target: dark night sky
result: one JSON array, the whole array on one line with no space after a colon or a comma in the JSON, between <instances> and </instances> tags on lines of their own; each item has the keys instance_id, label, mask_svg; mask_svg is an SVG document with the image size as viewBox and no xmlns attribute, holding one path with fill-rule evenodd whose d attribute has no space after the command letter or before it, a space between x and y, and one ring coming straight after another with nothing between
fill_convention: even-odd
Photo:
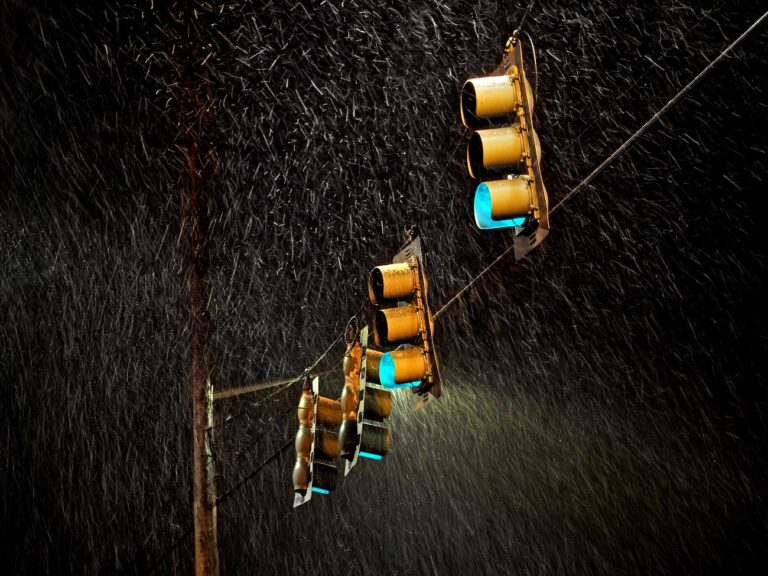
<instances>
[{"instance_id":1,"label":"dark night sky","mask_svg":"<svg viewBox=\"0 0 768 576\"><path fill-rule=\"evenodd\" d=\"M189 538L161 559L191 522L191 401L189 385L188 277L180 190L185 179L181 127L199 120L211 219L211 297L213 382L219 390L298 374L330 344L364 299L367 270L392 258L406 227L416 222L429 246L430 298L439 307L507 247L510 231L477 231L472 216L473 182L466 173L457 98L464 79L493 70L524 6L514 2L276 1L197 4L198 18L189 27L174 21L178 4L132 2L64 3L6 0L0 6L0 427L0 563L10 573L190 573L192 552ZM441 401L414 415L403 391L390 418L394 448L382 463L363 462L332 496L292 510L289 449L220 505L219 522L222 573L295 574L759 573L768 558L766 253L759 219L768 171L767 27L761 27L629 151L556 213L548 240L525 261L505 260L440 317L436 329L446 391ZM525 26L535 43L539 73L536 115L550 200L554 204L762 14L757 2L650 1L630 8L600 1L535 3ZM295 433L297 386L217 402L218 491L226 492ZM179 91L185 81L195 88L207 112L191 118ZM339 393L341 370L322 382L325 394ZM318 368L333 367L343 352L338 346Z\"/></svg>"}]
</instances>

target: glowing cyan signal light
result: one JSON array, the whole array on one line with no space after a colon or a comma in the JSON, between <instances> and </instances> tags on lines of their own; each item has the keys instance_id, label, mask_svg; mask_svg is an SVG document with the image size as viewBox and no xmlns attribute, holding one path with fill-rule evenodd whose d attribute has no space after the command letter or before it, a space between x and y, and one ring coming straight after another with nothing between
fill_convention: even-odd
<instances>
[{"instance_id":1,"label":"glowing cyan signal light","mask_svg":"<svg viewBox=\"0 0 768 576\"><path fill-rule=\"evenodd\" d=\"M396 389L412 387L416 387L421 384L421 380L407 382L401 383L397 383L395 379L395 363L394 359L390 353L385 353L382 357L379 366L379 378L383 387L387 389Z\"/></svg>"},{"instance_id":2,"label":"glowing cyan signal light","mask_svg":"<svg viewBox=\"0 0 768 576\"><path fill-rule=\"evenodd\" d=\"M358 456L365 458L373 460L380 461L384 458L383 457L382 455L370 453L371 452L360 451Z\"/></svg>"},{"instance_id":3,"label":"glowing cyan signal light","mask_svg":"<svg viewBox=\"0 0 768 576\"><path fill-rule=\"evenodd\" d=\"M524 225L526 218L525 216L516 218L506 219L494 219L492 216L492 206L490 188L484 181L476 189L474 201L474 213L477 226L481 229L491 229L504 228Z\"/></svg>"},{"instance_id":4,"label":"glowing cyan signal light","mask_svg":"<svg viewBox=\"0 0 768 576\"><path fill-rule=\"evenodd\" d=\"M394 361L390 353L385 353L382 357L379 364L379 379L383 386L387 387L391 387L395 385L395 366Z\"/></svg>"},{"instance_id":5,"label":"glowing cyan signal light","mask_svg":"<svg viewBox=\"0 0 768 576\"><path fill-rule=\"evenodd\" d=\"M413 381L399 384L389 385L383 385L383 388L389 390L407 388L411 388L418 387L421 383L421 381Z\"/></svg>"},{"instance_id":6,"label":"glowing cyan signal light","mask_svg":"<svg viewBox=\"0 0 768 576\"><path fill-rule=\"evenodd\" d=\"M407 387L418 386L423 380L426 375L427 365L423 351L419 348L407 348L386 353L382 355L379 365L379 380L384 388Z\"/></svg>"},{"instance_id":7,"label":"glowing cyan signal light","mask_svg":"<svg viewBox=\"0 0 768 576\"><path fill-rule=\"evenodd\" d=\"M330 494L330 491L316 486L313 486L311 490L316 493L326 495Z\"/></svg>"}]
</instances>

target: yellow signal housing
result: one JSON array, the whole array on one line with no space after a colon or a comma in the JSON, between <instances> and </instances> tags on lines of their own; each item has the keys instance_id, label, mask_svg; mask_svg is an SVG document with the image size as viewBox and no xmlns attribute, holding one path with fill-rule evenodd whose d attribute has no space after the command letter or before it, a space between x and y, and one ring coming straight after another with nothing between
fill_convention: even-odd
<instances>
[{"instance_id":1,"label":"yellow signal housing","mask_svg":"<svg viewBox=\"0 0 768 576\"><path fill-rule=\"evenodd\" d=\"M395 342L412 339L420 335L421 329L420 319L418 310L415 306L409 305L399 307L380 310L377 311L374 318L374 338L377 345L382 346L389 342Z\"/></svg>"},{"instance_id":2,"label":"yellow signal housing","mask_svg":"<svg viewBox=\"0 0 768 576\"><path fill-rule=\"evenodd\" d=\"M394 367L394 384L400 384L421 381L426 377L429 371L429 363L426 352L422 348L413 348L395 350L389 353Z\"/></svg>"},{"instance_id":3,"label":"yellow signal housing","mask_svg":"<svg viewBox=\"0 0 768 576\"><path fill-rule=\"evenodd\" d=\"M524 69L523 43L516 33L508 40L501 64L486 77L468 79L462 88L460 104L462 123L472 131L467 148L467 165L470 176L482 180L488 176L484 172L504 170L509 181L503 180L480 181L475 192L474 207L476 223L482 229L520 227L519 235L526 238L516 239L516 258L520 258L542 240L548 232L548 200L540 169L541 150L533 123L534 97ZM519 177L527 177L527 182Z\"/></svg>"},{"instance_id":4,"label":"yellow signal housing","mask_svg":"<svg viewBox=\"0 0 768 576\"><path fill-rule=\"evenodd\" d=\"M366 391L364 416L368 419L381 422L386 419L391 415L392 405L391 396L390 392L381 388L370 386Z\"/></svg>"},{"instance_id":5,"label":"yellow signal housing","mask_svg":"<svg viewBox=\"0 0 768 576\"><path fill-rule=\"evenodd\" d=\"M412 388L415 410L441 395L441 383L438 360L433 343L434 321L429 307L428 294L428 282L424 267L424 256L421 239L409 233L407 242L393 259L393 263L376 267L369 273L368 284L370 300L377 308L373 313L372 324L374 340L377 347L384 348L383 352L368 347L366 355L366 374L370 381L380 383L384 390L400 388Z\"/></svg>"},{"instance_id":6,"label":"yellow signal housing","mask_svg":"<svg viewBox=\"0 0 768 576\"><path fill-rule=\"evenodd\" d=\"M342 411L340 402L322 396L318 396L316 408L317 412L317 423L323 426L334 429L340 426L342 419Z\"/></svg>"},{"instance_id":7,"label":"yellow signal housing","mask_svg":"<svg viewBox=\"0 0 768 576\"><path fill-rule=\"evenodd\" d=\"M343 361L343 368L345 381L341 396L340 403L342 414L342 420L338 436L340 456L348 461L353 459L358 441L357 419L359 410L360 392L360 373L362 357L362 350L360 342L355 338L348 345Z\"/></svg>"},{"instance_id":8,"label":"yellow signal housing","mask_svg":"<svg viewBox=\"0 0 768 576\"><path fill-rule=\"evenodd\" d=\"M313 492L328 494L336 488L338 473L334 462L339 456L339 443L338 434L333 431L321 428L320 424L336 428L341 421L342 412L340 403L319 395L319 378L306 375L297 413L299 428L295 441L296 459L292 473L294 492L294 507L304 504L310 500Z\"/></svg>"},{"instance_id":9,"label":"yellow signal housing","mask_svg":"<svg viewBox=\"0 0 768 576\"><path fill-rule=\"evenodd\" d=\"M533 203L533 193L530 186L530 180L524 176L510 179L485 182L490 194L491 212L493 219L499 219L518 218L527 216L531 211Z\"/></svg>"},{"instance_id":10,"label":"yellow signal housing","mask_svg":"<svg viewBox=\"0 0 768 576\"><path fill-rule=\"evenodd\" d=\"M296 459L292 476L295 491L302 495L306 494L310 479L310 468L309 464L313 441L314 403L313 392L306 381L304 386L298 408L298 414L299 430L295 438Z\"/></svg>"},{"instance_id":11,"label":"yellow signal housing","mask_svg":"<svg viewBox=\"0 0 768 576\"><path fill-rule=\"evenodd\" d=\"M489 118L507 115L514 111L518 100L515 84L508 75L469 79L464 85L461 96L461 115L463 124L467 127L473 127L477 118Z\"/></svg>"},{"instance_id":12,"label":"yellow signal housing","mask_svg":"<svg viewBox=\"0 0 768 576\"><path fill-rule=\"evenodd\" d=\"M379 383L379 366L384 353L369 347L366 354L366 372L368 380L375 383Z\"/></svg>"},{"instance_id":13,"label":"yellow signal housing","mask_svg":"<svg viewBox=\"0 0 768 576\"><path fill-rule=\"evenodd\" d=\"M465 127L472 129L478 127L478 120L494 118L514 114L521 99L514 77L507 74L502 75L476 78L467 80L462 89L460 105L462 122ZM527 79L524 83L529 101L533 107L533 95Z\"/></svg>"},{"instance_id":14,"label":"yellow signal housing","mask_svg":"<svg viewBox=\"0 0 768 576\"><path fill-rule=\"evenodd\" d=\"M418 269L414 269L408 262L378 266L371 271L368 284L370 301L375 305L379 305L381 301L400 298L406 298L414 292L419 284L418 275Z\"/></svg>"},{"instance_id":15,"label":"yellow signal housing","mask_svg":"<svg viewBox=\"0 0 768 576\"><path fill-rule=\"evenodd\" d=\"M526 148L526 142L519 125L483 130L478 130L471 135L467 149L467 163L470 176L477 178L481 173L482 169L495 169L519 165L523 159Z\"/></svg>"},{"instance_id":16,"label":"yellow signal housing","mask_svg":"<svg viewBox=\"0 0 768 576\"><path fill-rule=\"evenodd\" d=\"M342 412L342 421L356 422L357 416L359 388L359 374L361 362L361 347L359 342L354 342L348 346L343 359L343 369L345 381L341 396L340 404Z\"/></svg>"},{"instance_id":17,"label":"yellow signal housing","mask_svg":"<svg viewBox=\"0 0 768 576\"><path fill-rule=\"evenodd\" d=\"M427 286L422 286L418 260L413 257L404 262L380 266L373 269L369 276L369 295L372 303L376 305L385 300L397 299L413 301L409 305L377 310L373 322L375 344L380 347L417 338L425 333L425 308L422 301Z\"/></svg>"}]
</instances>

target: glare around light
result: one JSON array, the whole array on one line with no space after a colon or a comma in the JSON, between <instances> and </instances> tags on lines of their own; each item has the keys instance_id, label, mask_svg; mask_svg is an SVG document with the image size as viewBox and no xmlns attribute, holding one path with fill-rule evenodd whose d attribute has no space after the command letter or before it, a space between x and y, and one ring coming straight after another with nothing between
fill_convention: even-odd
<instances>
[{"instance_id":1,"label":"glare around light","mask_svg":"<svg viewBox=\"0 0 768 576\"><path fill-rule=\"evenodd\" d=\"M476 190L474 201L474 213L477 226L481 229L489 229L504 228L516 226L522 226L525 222L525 217L510 219L498 220L494 220L491 215L491 200L489 188L485 182L481 182Z\"/></svg>"}]
</instances>

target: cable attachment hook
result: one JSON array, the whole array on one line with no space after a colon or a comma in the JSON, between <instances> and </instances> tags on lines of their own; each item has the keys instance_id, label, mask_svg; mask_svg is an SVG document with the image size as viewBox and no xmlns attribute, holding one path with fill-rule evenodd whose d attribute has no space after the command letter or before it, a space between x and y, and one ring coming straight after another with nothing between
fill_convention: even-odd
<instances>
[{"instance_id":1,"label":"cable attachment hook","mask_svg":"<svg viewBox=\"0 0 768 576\"><path fill-rule=\"evenodd\" d=\"M306 370L300 379L303 379L303 385L302 387L303 391L311 391L311 383L313 378L313 374L310 371Z\"/></svg>"},{"instance_id":2,"label":"cable attachment hook","mask_svg":"<svg viewBox=\"0 0 768 576\"><path fill-rule=\"evenodd\" d=\"M419 229L417 224L413 224L405 230L404 237L404 245L406 245L413 241L415 237L419 235Z\"/></svg>"},{"instance_id":3,"label":"cable attachment hook","mask_svg":"<svg viewBox=\"0 0 768 576\"><path fill-rule=\"evenodd\" d=\"M359 334L360 329L358 316L354 314L349 320L345 328L345 342L348 346L352 344L357 341Z\"/></svg>"}]
</instances>

